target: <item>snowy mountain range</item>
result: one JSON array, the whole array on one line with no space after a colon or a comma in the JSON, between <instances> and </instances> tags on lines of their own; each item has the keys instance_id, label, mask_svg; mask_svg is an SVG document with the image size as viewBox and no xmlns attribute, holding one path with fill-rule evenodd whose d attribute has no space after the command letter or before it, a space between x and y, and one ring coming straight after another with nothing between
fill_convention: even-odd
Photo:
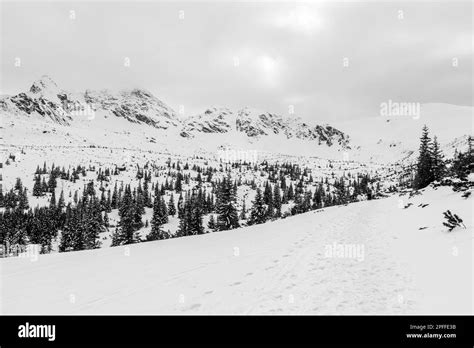
<instances>
[{"instance_id":1,"label":"snowy mountain range","mask_svg":"<svg viewBox=\"0 0 474 348\"><path fill-rule=\"evenodd\" d=\"M60 89L56 83L48 76L43 76L30 87L29 91L12 96L5 96L0 99L0 111L16 115L31 116L35 114L58 124L69 126L74 124L76 116L83 116L89 114L101 113L108 117L119 117L133 123L145 125L164 130L171 129L178 130L181 137L192 138L201 133L208 135L225 133L233 131L245 134L248 138L257 138L280 134L289 139L294 138L314 141L331 147L334 143L346 148L350 142L348 136L342 132L328 125L309 125L298 118L288 118L272 113L246 108L234 112L226 108L209 108L204 113L184 119L179 118L173 109L161 101L148 91L141 89L133 89L114 93L107 90L93 91L87 90L83 93L73 93Z\"/></svg>"},{"instance_id":2,"label":"snowy mountain range","mask_svg":"<svg viewBox=\"0 0 474 348\"><path fill-rule=\"evenodd\" d=\"M473 107L444 104L421 104L419 118L405 117L374 116L356 120L335 122L331 125L311 125L298 117L290 117L246 107L236 111L225 107L211 107L200 114L185 118L148 91L141 89L136 89L114 92L107 90L94 91L89 89L82 93L73 93L63 90L47 75L32 84L28 91L12 96L0 96L0 110L3 124L11 130L4 137L7 144L22 145L30 144L33 137L38 144L62 146L67 145L114 146L122 143L124 147L155 150L158 145L166 150L193 151L214 151L224 148L228 148L302 156L314 156L329 159L367 161L381 163L414 160L423 124L427 124L432 135L436 135L446 156L450 157L456 149L461 150L466 146L468 136L472 134Z\"/></svg>"}]
</instances>

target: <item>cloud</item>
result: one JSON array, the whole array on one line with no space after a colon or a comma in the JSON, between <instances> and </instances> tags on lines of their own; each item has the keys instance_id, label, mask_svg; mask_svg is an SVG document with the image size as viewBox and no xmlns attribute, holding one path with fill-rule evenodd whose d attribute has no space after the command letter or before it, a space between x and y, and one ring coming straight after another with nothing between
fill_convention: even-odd
<instances>
[{"instance_id":1,"label":"cloud","mask_svg":"<svg viewBox=\"0 0 474 348\"><path fill-rule=\"evenodd\" d=\"M273 23L276 27L281 28L287 29L293 31L297 33L301 33L310 34L322 28L323 21L318 12L315 8L306 6L298 6L288 11L281 11L274 16Z\"/></svg>"},{"instance_id":2,"label":"cloud","mask_svg":"<svg viewBox=\"0 0 474 348\"><path fill-rule=\"evenodd\" d=\"M76 19L71 21L69 14L71 6L60 2L48 2L48 6L33 5L28 2L6 2L2 8L2 93L18 93L28 88L39 76L46 74L54 77L62 88L75 91L106 88L115 89L139 87L147 89L175 109L185 104L186 114L200 112L210 105L220 105L235 108L250 106L276 113L288 113L288 105L294 105L295 113L307 120L353 118L378 114L380 102L386 100L429 102L444 102L463 105L472 105L472 21L469 4L460 2L403 4L405 19L398 19L399 4L388 2L298 4L272 1L268 2L197 3L123 2L114 4L79 2L75 5ZM130 57L131 67L124 68L124 57ZM347 56L351 64L345 69L341 61ZM14 66L15 57L21 58L21 69ZM459 66L453 67L453 57L459 58ZM178 17L181 10L185 12L184 20Z\"/></svg>"}]
</instances>

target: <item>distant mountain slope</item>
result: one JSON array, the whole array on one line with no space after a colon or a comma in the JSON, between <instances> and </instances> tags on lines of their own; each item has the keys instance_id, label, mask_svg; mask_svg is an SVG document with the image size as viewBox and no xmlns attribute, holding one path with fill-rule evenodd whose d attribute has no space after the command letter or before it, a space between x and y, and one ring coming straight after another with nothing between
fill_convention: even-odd
<instances>
[{"instance_id":1,"label":"distant mountain slope","mask_svg":"<svg viewBox=\"0 0 474 348\"><path fill-rule=\"evenodd\" d=\"M203 113L183 120L178 117L175 111L148 91L141 89L135 89L116 92L105 90L97 91L87 90L83 93L71 93L61 89L57 85L50 77L44 76L32 84L28 92L18 94L14 96L3 96L0 100L0 112L18 117L25 116L50 121L61 126L71 126L84 125L84 119L93 119L98 118L107 119L107 122L95 122L94 126L117 128L109 123L118 118L139 125L150 126L159 130L173 130L183 138L194 138L202 134L211 135L218 135L229 132L237 133L245 136L248 142L253 143L264 138L279 135L287 139L296 139L314 142L318 145L337 146L345 148L349 146L349 136L329 125L320 125L310 126L298 118L288 118L272 113L259 111L249 108L233 111L227 108L209 108ZM215 140L220 143L219 138Z\"/></svg>"},{"instance_id":2,"label":"distant mountain slope","mask_svg":"<svg viewBox=\"0 0 474 348\"><path fill-rule=\"evenodd\" d=\"M436 135L446 156L451 157L457 147L458 151L467 147L467 136L473 135L474 115L472 107L438 103L421 104L419 118L404 116L381 117L383 116L340 122L335 122L334 125L343 132L350 134L354 149L352 153L355 157L380 161L394 160L403 158L415 159L418 149L421 130L425 123L428 127L432 138Z\"/></svg>"},{"instance_id":3,"label":"distant mountain slope","mask_svg":"<svg viewBox=\"0 0 474 348\"><path fill-rule=\"evenodd\" d=\"M43 76L32 84L28 92L9 97L3 97L0 101L0 110L18 115L39 116L45 118L62 125L70 125L83 116L92 116L97 112L101 112L110 116L122 117L131 122L144 124L163 129L171 127L180 127L180 123L174 111L147 91L136 89L113 94L108 91L87 91L83 93L74 94L60 89L54 81L47 76Z\"/></svg>"},{"instance_id":4,"label":"distant mountain slope","mask_svg":"<svg viewBox=\"0 0 474 348\"><path fill-rule=\"evenodd\" d=\"M147 91L139 89L132 89L134 90L124 91L114 94L106 90L96 92L87 90L84 96L86 103L92 105L95 110L102 110L107 111L117 117L122 117L131 122L138 123L143 123L161 129L167 129L171 127L180 127L181 125L174 110L165 104Z\"/></svg>"},{"instance_id":5,"label":"distant mountain slope","mask_svg":"<svg viewBox=\"0 0 474 348\"><path fill-rule=\"evenodd\" d=\"M225 133L234 131L243 134L252 139L257 139L279 135L287 139L294 139L314 141L319 145L323 144L328 146L339 145L343 148L349 147L349 136L329 125L320 126L322 125L311 126L304 122L299 118L285 118L277 114L255 110L250 108L244 108L234 112L227 108L218 108L214 107L207 110L202 114L191 117L186 120L181 135L187 137L192 137L204 133Z\"/></svg>"}]
</instances>

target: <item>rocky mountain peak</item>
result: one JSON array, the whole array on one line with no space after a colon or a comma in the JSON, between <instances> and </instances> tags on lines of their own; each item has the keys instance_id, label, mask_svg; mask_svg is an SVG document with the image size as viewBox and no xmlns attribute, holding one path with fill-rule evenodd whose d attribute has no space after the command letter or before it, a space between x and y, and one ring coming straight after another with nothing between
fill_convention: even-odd
<instances>
[{"instance_id":1,"label":"rocky mountain peak","mask_svg":"<svg viewBox=\"0 0 474 348\"><path fill-rule=\"evenodd\" d=\"M48 92L55 93L59 91L59 88L55 81L50 78L49 76L45 75L43 75L37 80L32 84L29 91L32 93L37 94Z\"/></svg>"}]
</instances>

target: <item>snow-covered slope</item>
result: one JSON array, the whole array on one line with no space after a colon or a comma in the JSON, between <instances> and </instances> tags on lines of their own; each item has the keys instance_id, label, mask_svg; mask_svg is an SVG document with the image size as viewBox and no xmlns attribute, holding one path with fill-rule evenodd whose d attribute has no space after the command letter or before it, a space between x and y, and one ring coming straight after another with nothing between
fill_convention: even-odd
<instances>
[{"instance_id":1,"label":"snow-covered slope","mask_svg":"<svg viewBox=\"0 0 474 348\"><path fill-rule=\"evenodd\" d=\"M94 110L102 110L107 111L117 117L121 117L133 123L143 123L150 126L161 129L176 128L181 126L180 122L177 118L176 113L168 106L155 97L149 92L145 90L134 89L129 91L124 91L114 94L106 90L96 92L88 90L85 93L85 102L93 107Z\"/></svg>"},{"instance_id":2,"label":"snow-covered slope","mask_svg":"<svg viewBox=\"0 0 474 348\"><path fill-rule=\"evenodd\" d=\"M369 160L381 161L406 159L413 160L417 153L422 126L426 124L430 131L431 137L436 135L446 156L451 157L455 149L464 150L467 145L467 136L473 135L474 115L472 107L438 103L429 103L420 105L419 117L401 116L382 117L384 116L333 123L337 128L350 135L353 145L351 155L355 158Z\"/></svg>"},{"instance_id":3,"label":"snow-covered slope","mask_svg":"<svg viewBox=\"0 0 474 348\"><path fill-rule=\"evenodd\" d=\"M345 313L472 314L473 289L472 278L472 198L463 198L448 187L426 188L423 194L411 198L404 196L328 208L265 224L225 232L88 251L43 255L38 258L18 258L0 259L2 279L1 310L4 314L110 314L215 313L301 313L326 314ZM458 228L448 233L442 223L442 212L449 208L464 219L466 229ZM354 247L352 254L337 251L341 248Z\"/></svg>"}]
</instances>

